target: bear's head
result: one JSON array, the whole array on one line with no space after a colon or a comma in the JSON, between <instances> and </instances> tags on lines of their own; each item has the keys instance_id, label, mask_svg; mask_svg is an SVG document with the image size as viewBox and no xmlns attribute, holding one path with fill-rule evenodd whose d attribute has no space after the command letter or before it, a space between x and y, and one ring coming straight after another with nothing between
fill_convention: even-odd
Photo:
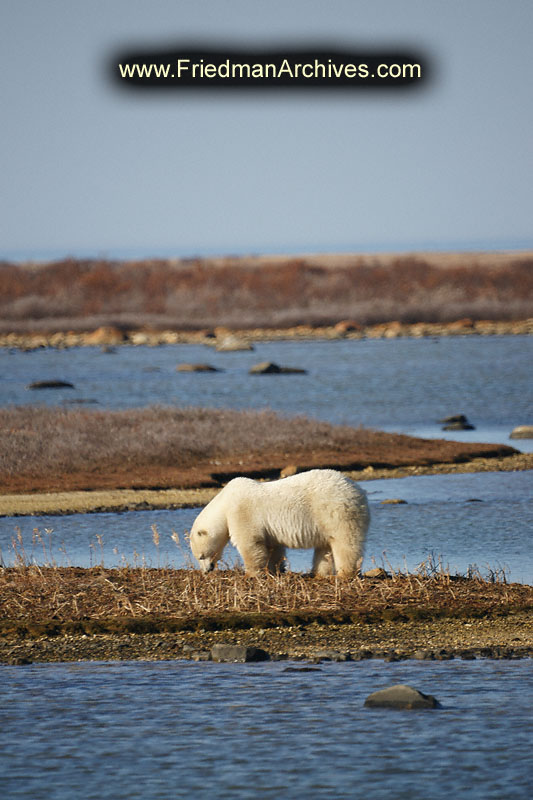
<instances>
[{"instance_id":1,"label":"bear's head","mask_svg":"<svg viewBox=\"0 0 533 800\"><path fill-rule=\"evenodd\" d=\"M221 519L216 521L204 519L206 508L196 519L192 527L190 535L190 545L193 556L198 562L202 572L207 573L213 570L221 556L225 546L229 539L228 529L225 520Z\"/></svg>"}]
</instances>

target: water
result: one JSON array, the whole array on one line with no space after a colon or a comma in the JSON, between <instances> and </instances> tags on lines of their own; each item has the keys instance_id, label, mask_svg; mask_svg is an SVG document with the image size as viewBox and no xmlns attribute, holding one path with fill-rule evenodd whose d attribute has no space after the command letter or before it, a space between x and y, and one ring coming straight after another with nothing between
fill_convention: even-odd
<instances>
[{"instance_id":1,"label":"water","mask_svg":"<svg viewBox=\"0 0 533 800\"><path fill-rule=\"evenodd\" d=\"M182 662L83 663L0 667L0 794L8 800L69 800L73 797L157 800L180 798L348 798L430 800L469 796L474 800L529 799L533 777L531 754L533 686L532 662L458 661L330 664L313 673L285 673L286 664L223 665ZM219 353L205 347L184 346L120 348L112 355L91 347L68 351L0 352L0 404L66 404L115 409L155 404L274 409L288 414L303 413L321 419L433 437L510 443L522 450L533 450L533 441L508 442L508 433L518 424L531 424L531 337L462 337L437 340L356 341L259 343L254 353ZM364 569L376 563L412 569L431 554L461 573L475 562L481 569L505 567L511 580L533 583L533 498L531 473L488 473L366 481L372 512ZM4 563L13 563L12 543L19 525L27 561L86 566L132 564L186 566L191 562L183 535L199 509L179 510L0 519L0 541ZM363 709L367 694L395 683L408 683L439 698L444 709L430 712L388 712ZM249 366L265 359L308 369L309 375L249 377ZM467 413L477 430L444 434L436 420L453 413ZM207 361L226 370L223 374L176 374L175 365L183 361ZM53 377L74 382L75 390L34 392L24 389L29 382ZM309 551L290 551L290 568L307 571L311 559ZM403 498L407 505L381 505L386 498ZM153 542L153 524L161 535L158 549ZM173 529L182 537L179 549L171 539ZM231 565L236 553L229 547L224 555Z\"/></svg>"},{"instance_id":2,"label":"water","mask_svg":"<svg viewBox=\"0 0 533 800\"><path fill-rule=\"evenodd\" d=\"M465 441L506 442L524 451L533 449L533 440L509 441L509 432L519 424L533 424L531 397L531 365L533 358L533 336L481 337L470 336L436 339L358 340L258 343L254 352L221 353L202 345L178 345L155 347L119 347L114 354L105 354L96 348L75 348L71 350L0 351L0 405L47 404L116 409L161 404L165 405L246 408L269 408L287 414L303 414L330 422L359 425L429 437L442 437ZM249 376L249 367L264 360L307 369L307 375ZM455 413L465 413L476 427L476 431L443 433L437 420ZM27 391L29 382L54 378L73 382L75 389ZM175 366L182 362L208 362L225 371L218 373L176 373Z\"/></svg>"},{"instance_id":3,"label":"water","mask_svg":"<svg viewBox=\"0 0 533 800\"><path fill-rule=\"evenodd\" d=\"M363 796L369 800L432 800L467 796L473 800L529 799L533 767L531 758L533 685L532 660L510 662L475 661L323 664L318 672L285 672L286 662L223 665L191 662L55 664L0 668L0 791L7 800L69 800L73 798L127 800L170 800L176 798L274 798L326 800ZM397 683L407 683L438 698L444 708L433 711L389 711L364 709L364 699L373 691Z\"/></svg>"},{"instance_id":4,"label":"water","mask_svg":"<svg viewBox=\"0 0 533 800\"><path fill-rule=\"evenodd\" d=\"M529 545L533 526L533 473L517 472L412 477L400 479L365 481L363 485L369 495L372 517L363 569L371 568L375 562L381 566L413 570L430 555L443 557L443 565L453 572L466 573L470 566L477 565L483 574L503 568L510 580L533 584L533 556ZM199 509L184 509L117 513L77 514L66 516L0 518L0 546L5 565L15 563L12 541L20 530L24 546L24 559L40 564L53 563L85 567L103 563L107 567L134 565L185 567L193 564L184 532L190 528ZM295 571L309 571L312 553L307 550L288 550L289 567ZM238 553L231 545L224 552L224 560L230 567L239 561ZM381 500L397 498L408 501L406 505L382 505ZM154 545L152 525L156 525L160 539L159 548ZM178 533L181 539L179 548L172 539L173 530Z\"/></svg>"}]
</instances>

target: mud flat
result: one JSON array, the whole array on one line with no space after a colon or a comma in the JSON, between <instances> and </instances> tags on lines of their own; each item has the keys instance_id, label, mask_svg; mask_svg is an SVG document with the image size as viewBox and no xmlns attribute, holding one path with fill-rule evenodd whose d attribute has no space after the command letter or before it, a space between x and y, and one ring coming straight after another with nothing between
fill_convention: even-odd
<instances>
[{"instance_id":1,"label":"mud flat","mask_svg":"<svg viewBox=\"0 0 533 800\"><path fill-rule=\"evenodd\" d=\"M32 492L0 495L0 516L29 516L103 512L119 512L137 510L190 508L206 505L219 492L219 487L188 488L154 489L115 489L95 491ZM467 462L385 468L366 467L360 470L343 470L350 477L357 481L390 478L398 478L416 475L457 474L503 471L520 471L533 469L533 453L520 453L500 458L475 458Z\"/></svg>"}]
</instances>

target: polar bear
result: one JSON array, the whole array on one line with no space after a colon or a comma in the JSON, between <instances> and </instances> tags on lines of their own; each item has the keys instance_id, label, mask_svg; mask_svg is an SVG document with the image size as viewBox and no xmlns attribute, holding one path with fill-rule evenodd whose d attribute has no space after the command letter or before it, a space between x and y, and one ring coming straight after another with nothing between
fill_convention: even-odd
<instances>
[{"instance_id":1,"label":"polar bear","mask_svg":"<svg viewBox=\"0 0 533 800\"><path fill-rule=\"evenodd\" d=\"M256 574L266 568L271 572L284 571L285 548L314 548L312 571L316 575L329 575L335 572L341 576L352 576L361 569L364 543L370 520L370 516L366 493L353 481L333 469L314 469L293 476L270 482L260 482L244 477L233 478L196 517L190 533L190 544L192 552L204 573L211 571L221 556L225 546L230 540L240 553L247 573Z\"/></svg>"}]
</instances>

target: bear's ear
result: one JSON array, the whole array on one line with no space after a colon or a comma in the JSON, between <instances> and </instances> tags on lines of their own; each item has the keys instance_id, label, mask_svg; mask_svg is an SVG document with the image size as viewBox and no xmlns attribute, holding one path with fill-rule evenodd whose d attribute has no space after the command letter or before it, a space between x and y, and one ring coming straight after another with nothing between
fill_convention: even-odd
<instances>
[{"instance_id":1,"label":"bear's ear","mask_svg":"<svg viewBox=\"0 0 533 800\"><path fill-rule=\"evenodd\" d=\"M207 531L202 529L197 531L197 535L201 537L203 536L207 536L208 534L208 532Z\"/></svg>"}]
</instances>

